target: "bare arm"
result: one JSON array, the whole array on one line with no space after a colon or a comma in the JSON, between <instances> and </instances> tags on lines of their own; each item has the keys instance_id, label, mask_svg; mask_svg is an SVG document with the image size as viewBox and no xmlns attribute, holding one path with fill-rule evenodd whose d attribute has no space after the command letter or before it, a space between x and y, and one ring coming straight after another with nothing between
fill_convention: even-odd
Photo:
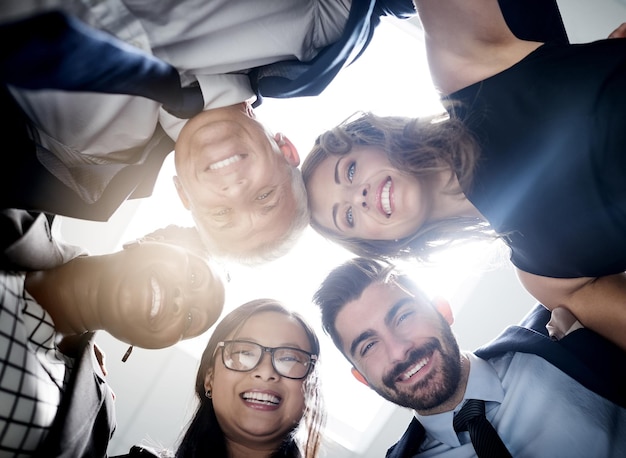
<instances>
[{"instance_id":1,"label":"bare arm","mask_svg":"<svg viewBox=\"0 0 626 458\"><path fill-rule=\"evenodd\" d=\"M563 306L572 312L582 324L609 339L626 351L626 273L594 278L590 277L576 278L554 278L535 275L518 269L518 277L526 289L539 301L551 310L559 306Z\"/></svg>"},{"instance_id":2,"label":"bare arm","mask_svg":"<svg viewBox=\"0 0 626 458\"><path fill-rule=\"evenodd\" d=\"M497 0L413 0L424 29L426 47L431 74L435 86L445 94L455 91L493 75L511 66L537 47L539 43L522 41L516 38L506 24Z\"/></svg>"}]
</instances>

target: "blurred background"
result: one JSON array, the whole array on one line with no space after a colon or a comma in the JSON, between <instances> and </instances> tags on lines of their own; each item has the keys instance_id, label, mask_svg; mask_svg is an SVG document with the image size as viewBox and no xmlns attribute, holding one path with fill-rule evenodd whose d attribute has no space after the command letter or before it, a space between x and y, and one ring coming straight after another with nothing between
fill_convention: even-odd
<instances>
[{"instance_id":1,"label":"blurred background","mask_svg":"<svg viewBox=\"0 0 626 458\"><path fill-rule=\"evenodd\" d=\"M320 328L318 314L310 300L315 290L329 271L352 255L308 229L289 255L270 264L254 268L223 264L231 279L227 286L225 312L258 297L273 297L303 313L317 329L322 342L321 366L325 397L329 412L324 445L324 456L339 458L380 457L402 435L412 413L384 401L350 376L349 366ZM418 21L385 20L377 30L371 44L357 62L342 71L322 95L312 98L276 100L268 99L256 110L258 118L275 132L285 133L298 148L302 159L319 133L339 123L357 111L372 111L380 115L418 116L440 111L438 98L432 86L424 55L422 32ZM210 334L210 329L206 334L164 350L135 349L127 363L120 362L127 346L104 332L99 333L98 342L107 355L108 380L116 394L118 428L109 449L109 455L125 453L134 443L173 448L195 409L193 386L199 358ZM507 250L499 243L474 243L442 254L431 267L412 267L411 272L428 295L445 297L451 302L456 318L453 328L462 348L472 349L489 341L508 325L517 323L536 302L519 285L507 258ZM174 158L170 155L162 170L153 196L143 200L126 202L106 224L59 217L53 229L64 239L87 248L93 255L119 250L122 244L168 224L192 226L192 219L179 202L172 182ZM626 0L559 0L562 13L571 42L583 42L605 37L626 19Z\"/></svg>"}]
</instances>

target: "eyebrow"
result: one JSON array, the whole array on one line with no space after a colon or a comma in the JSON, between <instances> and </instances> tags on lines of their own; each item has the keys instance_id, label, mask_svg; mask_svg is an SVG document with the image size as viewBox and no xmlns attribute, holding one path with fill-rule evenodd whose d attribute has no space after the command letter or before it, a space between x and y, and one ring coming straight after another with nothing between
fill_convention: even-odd
<instances>
[{"instance_id":1,"label":"eyebrow","mask_svg":"<svg viewBox=\"0 0 626 458\"><path fill-rule=\"evenodd\" d=\"M409 297L405 297L400 299L389 309L385 315L384 320L385 325L389 327L394 318L397 314L399 309L407 303L412 302L413 298ZM352 342L350 346L350 355L354 358L357 347L365 340L375 335L375 331L368 329L357 336Z\"/></svg>"}]
</instances>

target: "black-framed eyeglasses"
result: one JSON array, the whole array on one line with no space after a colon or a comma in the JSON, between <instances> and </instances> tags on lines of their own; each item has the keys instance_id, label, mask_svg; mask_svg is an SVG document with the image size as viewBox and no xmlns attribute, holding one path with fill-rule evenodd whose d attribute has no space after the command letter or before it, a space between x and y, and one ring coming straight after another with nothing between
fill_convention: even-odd
<instances>
[{"instance_id":1,"label":"black-framed eyeglasses","mask_svg":"<svg viewBox=\"0 0 626 458\"><path fill-rule=\"evenodd\" d=\"M292 379L302 379L306 377L317 360L317 356L300 349L289 347L265 347L257 343L243 340L231 340L218 343L216 349L222 347L222 359L224 366L233 371L245 372L250 371L257 367L261 361L265 352L271 353L271 360L273 368L280 376Z\"/></svg>"}]
</instances>

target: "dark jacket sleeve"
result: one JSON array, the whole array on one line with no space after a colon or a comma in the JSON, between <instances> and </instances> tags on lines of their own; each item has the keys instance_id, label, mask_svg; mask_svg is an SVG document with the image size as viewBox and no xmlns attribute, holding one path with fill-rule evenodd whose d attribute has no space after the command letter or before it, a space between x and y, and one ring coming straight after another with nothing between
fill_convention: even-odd
<instances>
[{"instance_id":1,"label":"dark jacket sleeve","mask_svg":"<svg viewBox=\"0 0 626 458\"><path fill-rule=\"evenodd\" d=\"M572 332L559 340L551 340L545 327L551 316L550 311L538 303L521 322L519 326L510 326L491 342L477 349L474 353L485 360L509 352L520 352L538 355L588 389L616 404L626 408L626 353L611 342L587 328L582 328Z\"/></svg>"},{"instance_id":2,"label":"dark jacket sleeve","mask_svg":"<svg viewBox=\"0 0 626 458\"><path fill-rule=\"evenodd\" d=\"M386 1L364 0L353 0L343 34L338 41L322 49L315 58L308 62L301 62L297 60L284 61L252 69L249 73L251 86L257 95L257 100L254 106L261 104L264 97L284 98L319 95L337 75L340 70L360 56L370 43L376 27L379 25L381 16L394 16L400 18L407 18L416 13L410 0L390 0Z\"/></svg>"},{"instance_id":3,"label":"dark jacket sleeve","mask_svg":"<svg viewBox=\"0 0 626 458\"><path fill-rule=\"evenodd\" d=\"M64 264L75 257L85 253L80 247L66 243L57 239L52 235L51 228L52 216L41 213L17 209L5 209L0 211L0 269L7 270L30 271L48 269Z\"/></svg>"},{"instance_id":4,"label":"dark jacket sleeve","mask_svg":"<svg viewBox=\"0 0 626 458\"><path fill-rule=\"evenodd\" d=\"M54 89L137 95L161 102L167 110L182 118L188 118L200 112L204 105L199 89L195 87L182 89L177 69L165 62L106 33L89 26L76 18L59 11L49 11L8 23L0 23L0 78L6 83L28 89Z\"/></svg>"},{"instance_id":5,"label":"dark jacket sleeve","mask_svg":"<svg viewBox=\"0 0 626 458\"><path fill-rule=\"evenodd\" d=\"M41 458L81 458L106 457L108 445L116 427L114 401L112 393L96 360L93 347L94 343L94 333L87 333L81 336L80 351L79 355L76 359L69 382L60 404L57 414L49 432L39 448L36 457Z\"/></svg>"}]
</instances>

